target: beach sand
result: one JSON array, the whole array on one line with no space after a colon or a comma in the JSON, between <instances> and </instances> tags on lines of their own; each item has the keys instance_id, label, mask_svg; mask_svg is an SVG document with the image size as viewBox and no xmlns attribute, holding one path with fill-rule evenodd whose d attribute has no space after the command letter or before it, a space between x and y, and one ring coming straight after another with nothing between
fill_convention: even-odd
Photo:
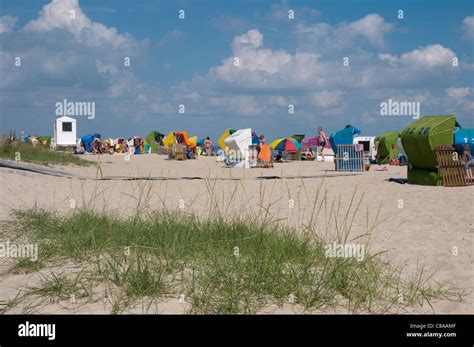
<instances>
[{"instance_id":1,"label":"beach sand","mask_svg":"<svg viewBox=\"0 0 474 347\"><path fill-rule=\"evenodd\" d=\"M379 219L384 221L374 230L370 243L372 252L387 251L383 256L395 264L402 264L408 274L422 267L428 272L436 272L434 278L438 281L449 281L469 291L463 302L441 300L422 307L414 307L409 313L474 313L474 297L472 291L474 282L473 259L474 220L473 207L474 187L449 188L421 186L389 182L388 178L406 178L406 167L386 166L387 171L377 171L374 165L369 172L348 175L336 174L332 162L296 162L276 163L273 169L228 169L214 158L201 157L197 160L170 161L164 156L152 155L132 156L129 162L121 155L107 156L87 156L87 160L100 161L100 171L95 167L66 166L57 168L86 179L71 179L9 169L0 168L0 184L1 190L0 213L2 220L8 220L11 209L30 208L33 204L67 213L71 206L79 206L84 203L120 215L129 215L139 206L144 209L178 208L204 216L208 213L216 213L215 205L223 216L266 214L270 218L300 229L310 220L316 192L319 186L330 201L340 196L342 212L347 208L354 193L357 199L363 195L360 210L354 221L353 236L367 231L367 213L372 221L380 207ZM7 274L8 261L0 259L0 303L14 298L22 286L37 282L39 274ZM41 312L56 313L78 312L83 313L110 313L110 306L97 303L80 305L75 310L56 303L45 306ZM187 307L175 297L166 298L158 305L157 313L184 313ZM167 177L171 180L121 180L120 177ZM268 307L264 312L291 313L295 310L291 307L275 308ZM117 180L94 181L99 176L118 176ZM142 313L142 309L138 307L127 312ZM457 256L452 250L457 246Z\"/></svg>"}]
</instances>

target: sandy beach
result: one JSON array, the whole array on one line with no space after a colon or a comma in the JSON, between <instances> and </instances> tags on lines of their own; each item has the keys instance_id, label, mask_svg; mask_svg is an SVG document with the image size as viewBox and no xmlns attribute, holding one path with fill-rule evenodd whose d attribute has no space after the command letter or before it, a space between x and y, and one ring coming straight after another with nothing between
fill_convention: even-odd
<instances>
[{"instance_id":1,"label":"sandy beach","mask_svg":"<svg viewBox=\"0 0 474 347\"><path fill-rule=\"evenodd\" d=\"M298 161L278 163L272 169L246 169L226 168L214 158L201 157L197 160L171 161L164 156L154 155L132 156L128 162L122 155L105 156L85 156L86 160L100 162L100 170L95 167L62 166L54 168L81 178L66 178L4 168L0 168L0 180L1 194L0 213L2 220L8 220L11 209L27 209L35 205L64 213L83 204L118 215L128 216L138 207L144 211L164 208L197 214L204 217L209 213L220 213L224 216L267 214L268 218L293 227L295 231L302 230L311 218L313 202L319 187L330 202L340 197L342 211L348 208L354 193L356 200L362 198L358 213L355 218L351 234L355 236L367 231L367 220L372 221L380 208L379 219L381 223L372 233L370 247L373 252L386 251L383 256L409 273L421 268L428 273L435 272L433 278L438 282L448 281L466 290L467 294L462 302L440 300L424 306L410 308L409 313L474 313L472 288L474 283L473 258L474 218L472 212L474 187L451 188L402 184L387 181L391 178L406 178L406 167L390 166L372 166L369 172L356 174L336 173L331 162L306 162ZM0 279L0 303L14 298L23 286L38 282L38 274L7 274L8 261L2 260ZM108 313L111 307L96 303L69 309L59 303L45 305L40 312ZM168 313L186 313L186 304L180 303L178 297L165 298L158 304L155 312ZM291 307L269 307L264 311L287 313L296 311ZM315 224L320 226L323 233L324 217L323 213ZM137 313L144 312L139 306L128 311ZM20 308L14 308L6 313L22 312ZM108 180L95 180L98 176ZM387 171L376 171L384 167ZM129 180L133 177L142 179Z\"/></svg>"}]
</instances>

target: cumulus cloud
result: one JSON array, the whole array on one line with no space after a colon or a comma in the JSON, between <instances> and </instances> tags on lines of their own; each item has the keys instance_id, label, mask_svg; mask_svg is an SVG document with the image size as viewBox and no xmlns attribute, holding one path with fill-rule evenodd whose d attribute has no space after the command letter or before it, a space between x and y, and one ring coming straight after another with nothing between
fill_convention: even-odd
<instances>
[{"instance_id":1,"label":"cumulus cloud","mask_svg":"<svg viewBox=\"0 0 474 347\"><path fill-rule=\"evenodd\" d=\"M257 48L263 45L263 36L258 29L253 29L251 30L250 30L245 34L238 36L234 37L233 43L234 47L244 47L247 45L251 45L249 46Z\"/></svg>"},{"instance_id":2,"label":"cumulus cloud","mask_svg":"<svg viewBox=\"0 0 474 347\"><path fill-rule=\"evenodd\" d=\"M96 102L97 118L106 121L113 117L124 121L114 121L114 126L137 120L153 111L151 104L144 102L145 98L158 103L160 91L156 86L141 82L133 74L143 68L148 54L148 42L137 40L129 34L121 34L115 29L93 21L84 14L77 0L54 0L42 8L37 17L18 30L9 33L2 38L2 46L0 50L0 91L9 97L1 99L3 109L21 109L35 106L35 114L45 115L29 121L23 121L24 124L36 124L37 128L49 123L56 102L63 99L92 101ZM13 64L15 57L21 58L22 65L17 67ZM131 67L124 66L124 57L130 58ZM21 90L21 93L14 93L15 90ZM162 105L161 111L168 106ZM74 11L73 19L70 11Z\"/></svg>"},{"instance_id":3,"label":"cumulus cloud","mask_svg":"<svg viewBox=\"0 0 474 347\"><path fill-rule=\"evenodd\" d=\"M307 50L317 49L332 52L351 51L360 48L360 45L366 43L375 47L386 47L385 36L394 30L395 26L385 20L378 14L372 13L358 20L351 22L343 22L336 25L331 25L327 23L320 23L308 24L303 22L296 25L295 31L300 37L300 42L303 48Z\"/></svg>"},{"instance_id":4,"label":"cumulus cloud","mask_svg":"<svg viewBox=\"0 0 474 347\"><path fill-rule=\"evenodd\" d=\"M407 53L401 55L400 59L403 63L408 64L412 63L420 66L431 67L435 67L445 65L445 66L452 65L453 59L455 57L455 53L450 49L446 48L439 44L435 44L419 48Z\"/></svg>"},{"instance_id":5,"label":"cumulus cloud","mask_svg":"<svg viewBox=\"0 0 474 347\"><path fill-rule=\"evenodd\" d=\"M295 42L291 46L286 40L276 41L264 30L248 25L249 19L238 21L239 30L229 42L232 53L227 56L216 57L209 70L162 91L157 81L143 82L149 70L140 70L140 64L148 58L148 44L116 29L93 21L82 12L78 0L52 0L40 13L21 30L12 32L16 20L0 18L0 32L4 32L0 54L0 99L3 107L13 109L27 103L47 109L42 114L50 114L49 109L60 98L94 100L97 104L98 120L104 117L103 126L130 128L130 122L148 117L146 124L160 116L159 124L165 124L162 119L172 119L173 126L178 124L189 125L189 118L176 116L179 103L186 104L186 116L194 116L196 126L222 128L227 121L221 118L232 117L232 126L246 126L262 118L273 119L265 125L271 127L274 123L280 132L282 122L288 121L288 104L294 104L296 111L291 120L303 124L340 126L340 121L371 124L379 112L380 101L388 98L423 102L423 112L442 112L450 110L470 110L473 106L471 87L451 87L470 84L456 80L461 75L452 66L452 58L457 54L450 48L437 44L406 48L404 51L395 53L390 50L388 35L396 27L374 12L352 22L332 23L315 22L316 12L311 21L301 20L299 8L295 10L297 20L287 32ZM154 49L180 38L186 34L176 29L155 40ZM281 20L290 7L284 2L273 7L270 15L278 25L287 25ZM29 63L15 69L11 63L16 55ZM178 68L178 63L171 65L160 61L155 65L166 71ZM132 67L126 67L123 60L125 56L130 56ZM342 65L342 57L350 57L350 65L346 67ZM468 16L462 24L467 27L471 20ZM21 96L10 90L22 90ZM32 100L25 101L25 94ZM437 93L429 93L436 88Z\"/></svg>"},{"instance_id":6,"label":"cumulus cloud","mask_svg":"<svg viewBox=\"0 0 474 347\"><path fill-rule=\"evenodd\" d=\"M37 18L30 21L16 35L17 39L4 40L6 51L10 46L14 46L18 56L24 59L34 58L35 65L31 61L28 66L35 69L34 75L39 83L42 78L46 83L51 81L39 72L56 76L62 75L66 78L71 75L75 76L81 71L87 71L87 74L80 76L80 84L86 87L90 83L97 83L97 78L105 80L122 72L127 73L124 67L124 58L132 59L132 64L139 60L133 60L133 58L145 53L148 47L148 41L138 41L128 34L119 34L115 28L94 22L84 14L79 5L78 0L52 0L52 2L45 5L39 13ZM19 71L27 73L28 67L26 66ZM98 72L97 76L90 72L95 69ZM17 76L22 75L17 72L12 73ZM20 45L13 43L20 40Z\"/></svg>"},{"instance_id":7,"label":"cumulus cloud","mask_svg":"<svg viewBox=\"0 0 474 347\"><path fill-rule=\"evenodd\" d=\"M220 64L210 69L207 75L198 76L191 81L181 84L182 96L198 90L201 94L200 105L208 104L211 110L215 107L226 107L236 114L249 116L253 113L263 117L273 117L277 114L284 115L290 103L295 104L298 118L312 120L315 114L323 115L331 120L341 116L348 117L347 110L355 117L353 121L357 122L357 109L361 110L359 115L365 112L364 121L368 124L374 121L373 117L379 114L380 100L394 99L418 101L433 108L425 107L424 111L438 112L435 107L441 107L446 110L457 102L435 96L426 91L435 84L443 90L455 81L457 75L452 66L452 58L456 56L453 50L438 44L423 46L398 54L388 52L374 53L361 48L361 42L351 41L350 67L343 67L341 52L326 49L327 45L339 46L339 41L333 40L344 31L350 29L352 38L358 37L375 47L382 48L384 35L393 29L392 25L385 25L381 16L369 15L357 21L334 26L324 23L318 23L314 25L299 25L295 33L306 40L310 34L316 40L310 50L303 45L292 52L279 48L271 48L266 45L263 33L257 27L234 37L231 44L232 55L222 60ZM378 27L382 33L370 30L368 23L378 23Z\"/></svg>"},{"instance_id":8,"label":"cumulus cloud","mask_svg":"<svg viewBox=\"0 0 474 347\"><path fill-rule=\"evenodd\" d=\"M294 54L282 49L273 49L265 47L263 34L257 29L251 29L247 33L234 37L232 47L233 56L224 59L221 65L211 68L206 84L224 84L229 88L245 90L250 93L258 91L271 94L278 90L293 93L300 91L312 91L327 92L328 88L336 90L347 89L348 86L356 86L360 88L376 88L394 86L404 86L408 87L413 83L424 83L427 78L435 76L442 82L441 75L449 73L455 53L451 49L438 44L421 47L404 53L399 56L388 53L381 53L375 56L362 51L350 56L351 64L358 65L357 69L343 66L341 57L321 55L317 52L308 52L297 50ZM322 29L319 34L331 36L331 28L319 25ZM450 79L445 77L444 84Z\"/></svg>"},{"instance_id":9,"label":"cumulus cloud","mask_svg":"<svg viewBox=\"0 0 474 347\"><path fill-rule=\"evenodd\" d=\"M82 11L77 0L53 0L52 2L44 6L40 13L38 18L31 21L25 26L24 30L36 32L49 32L56 29L65 30L73 34L76 40L88 46L97 47L104 44L109 44L116 48L128 44L133 44L134 40L128 35L121 35L117 33L117 29L112 27L109 28L100 23L92 22Z\"/></svg>"},{"instance_id":10,"label":"cumulus cloud","mask_svg":"<svg viewBox=\"0 0 474 347\"><path fill-rule=\"evenodd\" d=\"M291 54L286 51L281 49L275 50L263 47L263 34L257 29L251 29L247 33L234 37L232 48L233 56L223 60L222 64L211 69L210 74L215 80L231 84L235 87L249 88L251 90L274 90L298 87L302 88L310 82L311 74L307 71L314 71L317 67L318 54L299 52ZM311 82L317 84L317 78Z\"/></svg>"},{"instance_id":11,"label":"cumulus cloud","mask_svg":"<svg viewBox=\"0 0 474 347\"><path fill-rule=\"evenodd\" d=\"M11 32L15 26L16 22L17 22L17 18L13 16L6 15L4 16L0 16L0 34L3 33Z\"/></svg>"},{"instance_id":12,"label":"cumulus cloud","mask_svg":"<svg viewBox=\"0 0 474 347\"><path fill-rule=\"evenodd\" d=\"M384 35L394 29L394 27L392 24L388 23L378 14L371 13L359 20L350 23L347 27L353 34L359 35L365 38L372 44L378 46L384 46Z\"/></svg>"},{"instance_id":13,"label":"cumulus cloud","mask_svg":"<svg viewBox=\"0 0 474 347\"><path fill-rule=\"evenodd\" d=\"M399 60L397 56L387 53L379 53L378 56L381 61L385 61L389 62L392 66L396 66L396 64Z\"/></svg>"}]
</instances>

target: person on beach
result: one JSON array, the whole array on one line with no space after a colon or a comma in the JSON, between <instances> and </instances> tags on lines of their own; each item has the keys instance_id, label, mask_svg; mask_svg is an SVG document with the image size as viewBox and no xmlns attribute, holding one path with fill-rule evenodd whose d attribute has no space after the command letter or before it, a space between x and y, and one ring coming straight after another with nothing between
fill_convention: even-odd
<instances>
[{"instance_id":1,"label":"person on beach","mask_svg":"<svg viewBox=\"0 0 474 347\"><path fill-rule=\"evenodd\" d=\"M316 159L312 149L310 147L302 152L302 156L301 159L304 160L314 160Z\"/></svg>"},{"instance_id":2,"label":"person on beach","mask_svg":"<svg viewBox=\"0 0 474 347\"><path fill-rule=\"evenodd\" d=\"M464 152L462 156L462 159L466 170L469 170L472 162L473 158L470 151L470 145L468 144L466 144L464 148Z\"/></svg>"},{"instance_id":3,"label":"person on beach","mask_svg":"<svg viewBox=\"0 0 474 347\"><path fill-rule=\"evenodd\" d=\"M101 154L101 142L99 137L95 137L90 145L91 152L94 154Z\"/></svg>"},{"instance_id":4,"label":"person on beach","mask_svg":"<svg viewBox=\"0 0 474 347\"><path fill-rule=\"evenodd\" d=\"M211 156L212 148L212 140L211 142L210 137L206 137L205 142L204 140L205 151L207 156Z\"/></svg>"},{"instance_id":5,"label":"person on beach","mask_svg":"<svg viewBox=\"0 0 474 347\"><path fill-rule=\"evenodd\" d=\"M321 126L318 129L318 152L321 156L322 157L322 161L326 161L325 160L323 152L324 148L328 141L328 140Z\"/></svg>"},{"instance_id":6,"label":"person on beach","mask_svg":"<svg viewBox=\"0 0 474 347\"><path fill-rule=\"evenodd\" d=\"M261 146L264 145L266 140L264 135L262 133L259 137L259 143L256 148L257 149L257 153L260 153Z\"/></svg>"}]
</instances>

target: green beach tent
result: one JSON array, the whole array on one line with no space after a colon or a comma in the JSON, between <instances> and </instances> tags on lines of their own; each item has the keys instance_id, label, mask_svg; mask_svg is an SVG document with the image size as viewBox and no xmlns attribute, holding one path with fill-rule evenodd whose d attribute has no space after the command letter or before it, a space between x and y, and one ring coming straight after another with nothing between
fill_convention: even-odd
<instances>
[{"instance_id":1,"label":"green beach tent","mask_svg":"<svg viewBox=\"0 0 474 347\"><path fill-rule=\"evenodd\" d=\"M442 185L442 180L439 176L437 168L437 162L435 154L435 147L438 145L453 145L453 136L455 127L459 126L454 115L447 116L426 116L410 124L402 130L401 141L409 162L407 179L408 183L424 185Z\"/></svg>"},{"instance_id":2,"label":"green beach tent","mask_svg":"<svg viewBox=\"0 0 474 347\"><path fill-rule=\"evenodd\" d=\"M374 141L378 143L377 148L377 154L376 159L378 164L388 164L396 157L397 157L400 152L399 148L397 148L397 143L400 133L396 131L388 131L383 134L376 137Z\"/></svg>"},{"instance_id":3,"label":"green beach tent","mask_svg":"<svg viewBox=\"0 0 474 347\"><path fill-rule=\"evenodd\" d=\"M147 135L146 140L146 142L150 145L152 154L153 153L157 153L158 152L158 148L161 144L162 146L162 141L165 135L157 131L152 131L151 133Z\"/></svg>"}]
</instances>

